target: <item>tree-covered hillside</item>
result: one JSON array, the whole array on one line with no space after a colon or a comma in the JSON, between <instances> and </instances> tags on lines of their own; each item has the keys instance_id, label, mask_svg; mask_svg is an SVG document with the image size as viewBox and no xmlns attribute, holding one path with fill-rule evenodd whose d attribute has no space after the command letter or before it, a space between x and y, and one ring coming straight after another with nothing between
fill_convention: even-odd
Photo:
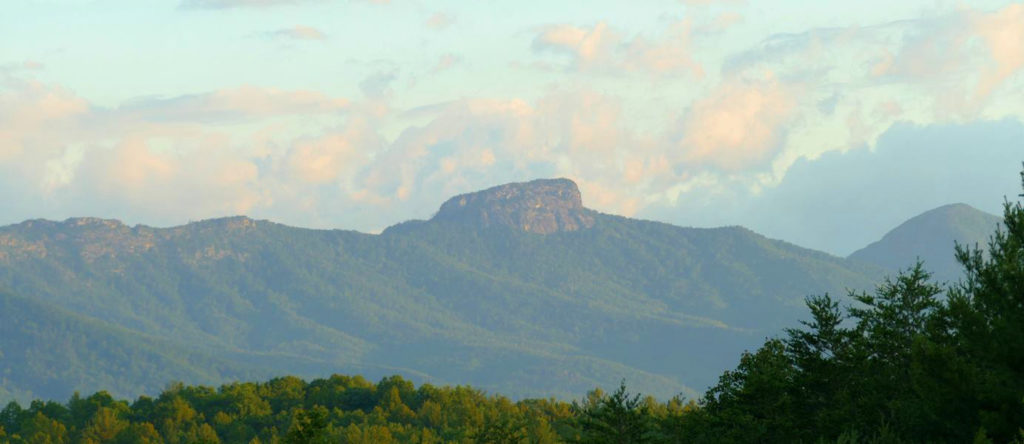
<instances>
[{"instance_id":1,"label":"tree-covered hillside","mask_svg":"<svg viewBox=\"0 0 1024 444\"><path fill-rule=\"evenodd\" d=\"M937 281L952 283L963 277L963 269L956 259L953 248L956 243L984 248L988 237L1003 220L999 217L979 210L965 204L950 204L928 211L912 218L890 231L881 239L851 254L850 259L874 264L884 268L890 272L894 272L919 259L923 261L925 265Z\"/></svg>"},{"instance_id":2,"label":"tree-covered hillside","mask_svg":"<svg viewBox=\"0 0 1024 444\"><path fill-rule=\"evenodd\" d=\"M83 398L76 393L65 403L34 401L25 408L13 401L0 412L0 442L216 443L220 442L353 443L419 442L498 443L586 442L591 443L736 443L765 442L808 443L961 443L1024 442L1024 205L1006 203L1003 227L993 234L986 249L959 246L955 253L966 278L943 292L919 263L886 280L872 291L851 291L852 305L843 304L827 293L806 298L810 318L765 341L757 351L743 353L735 370L725 371L697 403L677 396L665 401L628 394L624 384L611 394L596 389L572 404L554 399L527 399L516 402L467 387L416 386L401 377L386 377L375 385L360 377L334 376L309 382L293 377L279 377L264 383L233 383L218 387L171 385L155 398L143 396L130 403L101 392Z\"/></svg>"},{"instance_id":3,"label":"tree-covered hillside","mask_svg":"<svg viewBox=\"0 0 1024 444\"><path fill-rule=\"evenodd\" d=\"M6 396L16 395L22 399L73 390L77 386L81 385L111 388L122 392L143 391L155 385L160 386L168 381L184 379L211 382L222 378L220 371L233 365L229 362L196 352L192 352L177 344L137 335L128 330L67 312L40 302L0 292L0 358L5 363L0 379L6 389L16 391ZM244 374L245 370L238 368L231 373Z\"/></svg>"},{"instance_id":4,"label":"tree-covered hillside","mask_svg":"<svg viewBox=\"0 0 1024 444\"><path fill-rule=\"evenodd\" d=\"M192 352L228 360L233 364L210 377L230 380L245 376L247 367L311 378L337 372L360 373L372 378L398 373L418 381L470 384L514 396L571 396L627 378L635 389L665 397L680 393L695 395L723 369L733 366L738 353L798 318L805 295L872 286L881 272L874 268L769 239L742 228L692 229L601 214L581 207L575 185L567 181L542 181L508 186L456 198L434 220L403 223L378 235L336 230L308 230L240 217L204 221L167 229L124 225L116 221L84 218L58 222L34 220L0 229L0 285L14 294L147 337L157 337ZM36 396L62 399L74 388L86 392L106 388L121 396L135 396L148 381L127 382L120 386L96 386L83 377L69 379L80 383L50 388L29 374L3 382L9 392L30 387ZM127 363L115 363L105 378L132 379ZM36 332L24 331L9 340L34 344ZM544 234L522 228L520 224L544 228ZM212 382L183 375L188 383Z\"/></svg>"}]
</instances>

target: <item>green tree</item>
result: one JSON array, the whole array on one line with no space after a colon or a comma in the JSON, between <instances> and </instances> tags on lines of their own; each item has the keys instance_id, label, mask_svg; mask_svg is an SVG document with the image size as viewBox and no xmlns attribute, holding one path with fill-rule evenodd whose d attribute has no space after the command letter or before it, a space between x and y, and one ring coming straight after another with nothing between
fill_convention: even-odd
<instances>
[{"instance_id":1,"label":"green tree","mask_svg":"<svg viewBox=\"0 0 1024 444\"><path fill-rule=\"evenodd\" d=\"M3 410L0 410L0 427L4 427L9 434L16 434L19 430L19 426L24 415L24 411L20 405L15 401L10 401Z\"/></svg>"},{"instance_id":2,"label":"green tree","mask_svg":"<svg viewBox=\"0 0 1024 444\"><path fill-rule=\"evenodd\" d=\"M219 444L221 441L215 430L208 424L204 423L200 425L192 424L187 432L185 441L191 444Z\"/></svg>"},{"instance_id":3,"label":"green tree","mask_svg":"<svg viewBox=\"0 0 1024 444\"><path fill-rule=\"evenodd\" d=\"M69 442L66 426L55 420L47 417L41 412L37 412L21 429L21 434L26 444L61 444Z\"/></svg>"},{"instance_id":4,"label":"green tree","mask_svg":"<svg viewBox=\"0 0 1024 444\"><path fill-rule=\"evenodd\" d=\"M1024 337L1024 234L1024 210L1020 202L1012 203L1004 202L1004 225L990 239L987 252L977 247L956 246L957 258L964 267L966 276L962 282L950 290L946 317L947 339L962 357L960 370L970 387L973 412L959 412L974 417L994 441L1001 442L1017 438L1019 429L1024 423Z\"/></svg>"},{"instance_id":5,"label":"green tree","mask_svg":"<svg viewBox=\"0 0 1024 444\"><path fill-rule=\"evenodd\" d=\"M582 442L593 443L644 443L653 442L656 438L656 431L653 420L639 394L631 396L627 392L624 380L612 395L604 396L598 392L585 403L581 405L574 403L574 408L578 411Z\"/></svg>"},{"instance_id":6,"label":"green tree","mask_svg":"<svg viewBox=\"0 0 1024 444\"><path fill-rule=\"evenodd\" d=\"M309 410L297 409L286 437L285 442L291 444L311 444L326 443L330 442L330 432L327 410L321 406L317 406Z\"/></svg>"},{"instance_id":7,"label":"green tree","mask_svg":"<svg viewBox=\"0 0 1024 444\"><path fill-rule=\"evenodd\" d=\"M113 442L116 437L129 426L129 423L120 417L118 413L113 409L108 407L100 407L89 421L82 433L82 439L87 442L104 443Z\"/></svg>"},{"instance_id":8,"label":"green tree","mask_svg":"<svg viewBox=\"0 0 1024 444\"><path fill-rule=\"evenodd\" d=\"M778 339L769 339L756 353L744 353L736 369L723 374L716 385L709 389L704 398L704 408L707 414L703 432L708 433L700 439L710 442L794 442L796 432L793 417L793 386L797 371L787 355L784 342Z\"/></svg>"},{"instance_id":9,"label":"green tree","mask_svg":"<svg viewBox=\"0 0 1024 444\"><path fill-rule=\"evenodd\" d=\"M146 422L142 423L132 424L119 433L115 441L118 444L163 444L163 440L155 428L151 423Z\"/></svg>"},{"instance_id":10,"label":"green tree","mask_svg":"<svg viewBox=\"0 0 1024 444\"><path fill-rule=\"evenodd\" d=\"M858 420L862 433L885 425L901 436L920 436L931 428L933 421L927 414L928 408L921 394L922 379L930 377L927 372L914 371L920 366L919 353L931 340L928 329L930 319L941 306L937 298L943 288L929 282L930 275L919 262L905 272L899 273L895 279L886 278L873 295L861 294L854 298L864 306L850 308L851 316L857 319L855 345L858 349L852 363L857 374L856 395L845 400L851 407L847 413Z\"/></svg>"},{"instance_id":11,"label":"green tree","mask_svg":"<svg viewBox=\"0 0 1024 444\"><path fill-rule=\"evenodd\" d=\"M485 420L483 426L471 434L470 438L475 442L480 443L509 444L514 444L522 442L527 442L528 431L525 419L518 416L514 409L492 408L485 415Z\"/></svg>"},{"instance_id":12,"label":"green tree","mask_svg":"<svg viewBox=\"0 0 1024 444\"><path fill-rule=\"evenodd\" d=\"M802 434L804 439L835 438L848 416L836 406L847 401L855 379L850 370L850 361L854 360L851 348L852 332L840 325L847 319L839 307L839 302L826 294L822 296L807 297L806 303L811 313L812 321L800 321L806 329L785 329L787 337L784 341L787 353L796 370L790 395L794 397L794 409L791 413L794 425ZM822 434L822 429L832 432Z\"/></svg>"}]
</instances>

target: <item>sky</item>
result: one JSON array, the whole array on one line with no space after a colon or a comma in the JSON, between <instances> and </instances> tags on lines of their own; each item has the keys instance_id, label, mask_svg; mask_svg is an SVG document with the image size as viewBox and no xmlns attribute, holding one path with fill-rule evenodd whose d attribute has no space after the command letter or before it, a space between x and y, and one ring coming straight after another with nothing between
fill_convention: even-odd
<instances>
[{"instance_id":1,"label":"sky","mask_svg":"<svg viewBox=\"0 0 1024 444\"><path fill-rule=\"evenodd\" d=\"M579 185L586 206L608 213L698 227L738 225L800 245L843 256L877 239L904 220L938 206L959 201L998 214L1004 199L1020 194L1024 134L1024 3L1014 1L872 0L821 2L786 0L503 1L325 0L8 0L0 26L0 225L36 218L101 217L160 227L238 214L297 226L377 232L402 220L429 218L447 197L500 184L546 177L568 177Z\"/></svg>"}]
</instances>

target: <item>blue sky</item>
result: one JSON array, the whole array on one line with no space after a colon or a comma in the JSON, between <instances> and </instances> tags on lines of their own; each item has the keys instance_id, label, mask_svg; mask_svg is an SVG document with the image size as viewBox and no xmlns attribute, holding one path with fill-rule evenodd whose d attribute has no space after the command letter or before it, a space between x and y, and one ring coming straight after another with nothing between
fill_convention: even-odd
<instances>
[{"instance_id":1,"label":"blue sky","mask_svg":"<svg viewBox=\"0 0 1024 444\"><path fill-rule=\"evenodd\" d=\"M99 216L158 226L241 213L298 226L376 231L408 218L427 218L449 196L506 182L543 177L570 177L580 185L586 205L607 212L694 226L740 225L802 245L844 255L877 238L901 221L938 205L960 201L997 213L1003 197L1018 194L1024 91L1024 2L885 1L834 2L711 0L525 2L521 1L217 0L119 1L87 0L14 1L0 18L0 198L7 203L0 224L30 219Z\"/></svg>"}]
</instances>

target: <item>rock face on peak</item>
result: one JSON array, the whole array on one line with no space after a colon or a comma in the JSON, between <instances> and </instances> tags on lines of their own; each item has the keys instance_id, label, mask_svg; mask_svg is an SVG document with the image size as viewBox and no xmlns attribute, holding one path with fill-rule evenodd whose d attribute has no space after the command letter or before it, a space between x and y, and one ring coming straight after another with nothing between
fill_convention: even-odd
<instances>
[{"instance_id":1,"label":"rock face on peak","mask_svg":"<svg viewBox=\"0 0 1024 444\"><path fill-rule=\"evenodd\" d=\"M485 227L492 226L508 226L528 232L543 234L579 230L592 227L595 220L591 211L583 207L580 191L575 183L568 179L539 179L528 182L507 184L476 192L459 195L450 199L442 205L432 220L461 222Z\"/></svg>"}]
</instances>

